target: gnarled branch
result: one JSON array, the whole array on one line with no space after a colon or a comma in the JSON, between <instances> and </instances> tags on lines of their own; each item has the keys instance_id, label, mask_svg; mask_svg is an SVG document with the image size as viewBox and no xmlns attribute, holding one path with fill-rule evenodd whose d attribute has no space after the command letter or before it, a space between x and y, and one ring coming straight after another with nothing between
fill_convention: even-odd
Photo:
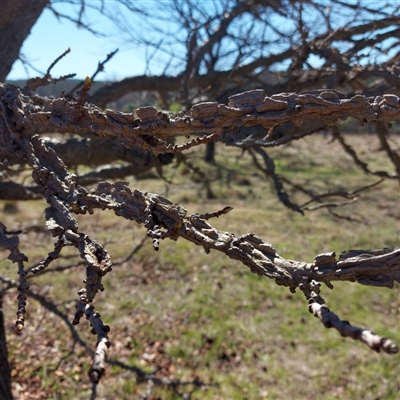
<instances>
[{"instance_id":1,"label":"gnarled branch","mask_svg":"<svg viewBox=\"0 0 400 400\"><path fill-rule=\"evenodd\" d=\"M174 151L175 147L166 145L161 141L176 133L189 134L203 132L211 133L206 140L212 140L233 127L250 126L259 123L266 127L289 121L299 125L307 118L318 118L328 123L350 116L360 120L368 119L388 124L393 120L400 121L400 99L394 95L370 98L355 96L349 100L336 91L322 91L305 94L282 94L268 97L260 90L247 92L231 97L228 106L215 103L204 103L193 107L187 116L174 118L150 108L138 109L134 115L110 111L104 112L84 102L85 90L73 102L62 98L45 101L44 106L38 106L12 86L0 85L2 142L6 144L4 152L12 146L16 157L26 162L32 170L32 177L49 206L46 210L46 227L58 240L52 253L33 272L40 272L67 246L74 246L87 265L85 287L79 291L80 297L74 323L78 323L84 313L89 319L98 339L90 378L96 383L101 376L110 343L107 336L108 330L90 304L99 290L103 290L102 277L112 271L111 257L102 245L81 232L73 214L93 213L94 209L111 210L118 216L144 225L153 241L154 250L158 250L161 240L182 238L204 248L207 253L216 250L248 266L251 272L274 280L279 285L287 286L292 292L298 288L303 291L310 304L310 311L328 327L334 327L343 335L360 340L376 351L383 350L393 355L399 348L391 341L345 323L329 310L320 296L318 283L324 283L331 288L333 281L349 281L371 286L393 287L394 282L400 282L400 249L362 250L343 252L338 260L334 253L319 254L312 263L283 259L273 246L252 233L236 234L215 229L207 220L228 213L230 207L213 213L188 215L185 208L160 195L130 189L127 182L108 183L103 181L90 191L76 182L76 176L70 172L54 150L36 135L47 130L84 134L88 132L114 137L127 147L141 146L155 153ZM8 240L6 227L1 224L2 234L0 244L10 250L12 257L16 256L21 277L18 328L22 330L26 291L24 263L25 259L18 249L18 240Z\"/></svg>"}]
</instances>

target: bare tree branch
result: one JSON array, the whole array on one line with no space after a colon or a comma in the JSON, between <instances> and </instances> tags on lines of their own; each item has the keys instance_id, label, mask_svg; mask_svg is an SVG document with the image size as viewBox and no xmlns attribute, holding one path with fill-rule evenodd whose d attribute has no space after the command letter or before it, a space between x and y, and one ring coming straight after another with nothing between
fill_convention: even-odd
<instances>
[{"instance_id":1,"label":"bare tree branch","mask_svg":"<svg viewBox=\"0 0 400 400\"><path fill-rule=\"evenodd\" d=\"M344 150L365 173L385 178L400 179L400 156L387 139L387 128L400 120L400 93L398 39L400 18L398 8L388 5L386 10L376 10L373 4L329 2L330 10L322 12L322 5L310 1L297 3L277 1L264 2L256 0L215 2L209 10L196 1L170 2L167 7L181 18L176 37L164 37L161 41L142 33L142 42L154 46L148 53L148 62L160 51L170 55L169 71L174 68L174 76L134 77L106 87L89 97L93 78L87 77L82 88L73 98L40 99L29 97L26 91L67 78L53 79L50 74L52 68L68 51L64 53L50 65L44 77L28 81L26 90L22 91L11 85L0 83L0 147L2 180L8 179L13 167L30 168L36 188L30 189L12 182L2 182L0 188L10 198L11 188L25 197L41 195L48 205L45 211L45 228L55 239L53 251L29 269L24 268L28 259L19 249L19 232L8 231L5 225L0 222L0 246L8 251L10 261L17 263L19 283L0 277L9 286L18 286L16 331L24 328L27 297L32 294L28 284L30 276L42 272L70 246L86 267L84 287L79 290L74 325L85 315L97 341L89 374L93 384L92 398L96 396L96 385L104 373L110 345L109 329L92 305L97 293L104 290L102 278L113 270L112 258L104 246L81 231L75 214L91 214L96 210L111 211L120 217L144 225L155 250L159 250L162 240L180 238L203 248L208 253L213 249L247 266L253 273L273 280L293 292L299 289L304 293L309 311L328 328L334 328L343 336L360 341L373 350L395 355L399 347L390 340L342 320L329 309L321 295L321 282L331 289L333 281L348 281L370 286L392 288L400 279L400 249L348 250L337 256L334 252L315 255L312 262L286 259L279 255L274 246L252 233L234 233L214 228L209 221L233 211L229 206L214 212L188 214L185 208L160 195L129 188L128 182L97 182L102 178L113 179L134 173L132 165L114 166L77 176L68 170L69 165L93 164L119 160L137 163L138 168L159 167L172 159L172 155L199 145L221 140L250 151L254 162L274 184L279 200L291 209L301 212L305 209L327 207L333 215L335 207L356 201L360 191L378 184L367 185L356 190L315 194L303 189L318 205L304 204L300 206L291 201L282 185L289 182L276 173L274 162L261 147L274 147L330 127ZM396 172L373 171L345 141L335 123L353 117L361 124L371 121L377 124L378 139ZM106 103L134 90L152 90L158 92L165 105L173 97L188 107L187 112L173 115L152 107L140 107L129 113L101 109ZM157 32L164 34L165 9L141 10L132 1L119 1L129 9L153 19L147 23ZM80 0L76 18L59 13L53 4L49 6L56 16L72 20L85 29L92 29L84 21L86 7L105 7ZM274 137L272 128L289 122L306 130L302 132L289 132L281 138ZM38 136L47 133L78 134L85 140L51 141ZM164 383L176 389L179 383L170 380L162 382L150 374L143 374L148 380L148 396L156 383ZM261 138L255 133L242 137L239 129L259 125L265 133ZM182 161L200 176L212 196L208 177L182 156ZM177 135L184 136L188 141L176 144L172 139ZM313 56L319 57L321 68L312 68ZM340 27L336 20L342 9L345 21ZM99 64L95 76L115 53ZM216 98L216 102L201 102L190 107L194 102ZM383 56L385 61L377 65L372 61ZM285 64L288 68L277 73L277 66ZM94 138L106 139L97 147ZM316 123L311 127L304 127L309 119ZM0 21L0 29L8 23L3 17ZM237 94L242 89L263 87ZM84 187L89 184L98 183L93 189ZM135 155L139 149L148 152ZM344 198L340 203L333 196ZM291 24L281 24L282 18Z\"/></svg>"},{"instance_id":2,"label":"bare tree branch","mask_svg":"<svg viewBox=\"0 0 400 400\"><path fill-rule=\"evenodd\" d=\"M400 98L394 95L387 95L368 98L360 94L348 99L334 91L324 90L318 92L301 94L291 93L284 93L267 97L263 90L254 90L230 97L228 106L216 103L201 103L193 106L189 113L182 117L171 118L167 113L158 112L154 107L146 107L135 110L136 118L133 114L110 111L103 112L92 105L78 106L85 101L80 99L75 103L62 98L46 101L41 109L36 106L35 112L32 112L32 103L20 103L21 93L15 88L2 84L0 88L0 94L4 99L9 109L15 117L22 112L25 116L23 125L15 119L15 129L25 135L31 136L36 133L55 132L75 132L83 135L87 132L116 138L119 143L129 148L139 147L155 154L170 153L189 148L209 140L214 140L235 129L245 126L261 125L267 128L290 121L296 126L301 126L306 119L317 119L325 123L333 123L340 119L344 120L350 116L362 123L369 121L380 121L388 125L393 121L400 121ZM178 147L162 141L177 134L187 135L211 132L211 137L198 138Z\"/></svg>"},{"instance_id":3,"label":"bare tree branch","mask_svg":"<svg viewBox=\"0 0 400 400\"><path fill-rule=\"evenodd\" d=\"M45 74L42 78L38 77L29 79L26 84L25 89L28 91L35 91L37 88L45 86L69 79L74 77L76 74L72 73L58 78L53 78L50 73L52 68L64 57L71 51L69 47L67 50L54 60L48 68Z\"/></svg>"}]
</instances>

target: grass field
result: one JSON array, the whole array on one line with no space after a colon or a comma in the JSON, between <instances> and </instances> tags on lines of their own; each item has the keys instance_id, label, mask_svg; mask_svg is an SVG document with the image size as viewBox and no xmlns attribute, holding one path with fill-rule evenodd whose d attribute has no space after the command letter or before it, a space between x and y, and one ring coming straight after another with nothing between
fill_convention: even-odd
<instances>
[{"instance_id":1,"label":"grass field","mask_svg":"<svg viewBox=\"0 0 400 400\"><path fill-rule=\"evenodd\" d=\"M215 252L208 255L184 240L162 242L158 254L153 250L150 239L128 260L123 260L145 237L145 229L130 221L121 220L109 212L98 212L91 216L79 216L80 230L105 245L116 265L103 281L106 291L97 295L94 306L111 329L110 361L117 360L124 365L108 365L106 373L97 389L97 399L357 399L398 399L400 391L400 355L376 354L360 343L341 338L336 331L325 329L322 324L308 313L306 301L300 293L293 294L272 282L254 275L243 265ZM149 175L131 181L130 187L162 194L187 208L189 213L214 212L228 205L235 208L228 215L210 221L216 228L240 234L252 232L272 243L283 257L310 262L317 253L361 248L400 247L400 190L398 182L389 180L361 195L356 203L335 210L338 214L358 220L354 222L333 216L323 209L308 212L303 216L288 210L276 199L270 184L254 166L250 156L217 145L217 167L204 164L195 151L190 158L191 162L202 169L210 179L215 199L206 199L206 191L200 178L182 163L178 168L165 168L164 173L171 184ZM90 356L84 347L74 341L65 322L33 299L28 299L26 327L21 335L15 335L13 328L16 309L16 289L5 292L4 305L14 392L17 399L90 399L91 387L86 373L90 365ZM319 135L268 152L275 160L277 172L298 185L304 185L316 192L341 189L354 190L379 179L362 174L329 136ZM400 344L400 288L398 283L393 290L372 288L350 283L336 283L333 290L323 289L322 294L333 311L356 326L370 328ZM60 272L42 274L31 280L33 288L57 305L57 309L72 319L78 292L85 277L85 270L70 248L65 258L55 261L50 269L68 265L73 266ZM2 203L1 219L9 229L32 225L41 226L44 221L44 202ZM39 261L52 249L53 239L45 231L31 230L21 236L21 249L29 258L29 266ZM347 137L373 169L391 169L374 136L352 135ZM180 385L152 385L138 379L135 368L154 373L156 377L179 381ZM83 320L77 327L79 335L93 348L95 337L90 334L87 322ZM5 253L0 264L3 275L16 279L16 268L7 262ZM286 187L293 200L302 203L306 197ZM395 149L400 150L400 136L393 136L390 142Z\"/></svg>"}]
</instances>

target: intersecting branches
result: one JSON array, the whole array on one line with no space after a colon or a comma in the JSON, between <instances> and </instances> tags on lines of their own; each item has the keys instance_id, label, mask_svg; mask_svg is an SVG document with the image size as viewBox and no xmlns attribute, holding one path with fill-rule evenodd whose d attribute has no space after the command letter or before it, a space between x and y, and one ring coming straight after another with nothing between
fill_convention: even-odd
<instances>
[{"instance_id":1,"label":"intersecting branches","mask_svg":"<svg viewBox=\"0 0 400 400\"><path fill-rule=\"evenodd\" d=\"M25 89L29 91L34 91L38 88L52 84L56 84L57 82L64 81L68 79L73 78L76 74L74 73L59 77L60 78L53 78L51 75L51 71L54 66L64 57L71 51L69 47L67 50L54 60L48 68L44 76L42 77L38 77L29 79L26 84Z\"/></svg>"},{"instance_id":2,"label":"intersecting branches","mask_svg":"<svg viewBox=\"0 0 400 400\"><path fill-rule=\"evenodd\" d=\"M118 367L124 370L132 372L136 377L138 383L145 382L151 385L169 387L177 394L186 399L179 389L189 385L199 389L213 386L218 387L219 384L207 383L197 379L190 381L173 380L166 377L157 377L157 370L149 372L135 365L128 364L116 359L106 359L106 364ZM88 354L93 357L95 353L88 342L83 338L78 330L67 314L56 304L38 291L36 285L32 285L27 291L28 298L32 299L39 303L47 312L55 314L64 324L67 331L69 331L71 339L73 340L72 352L77 343L83 347ZM6 277L0 276L0 282L3 283L5 290L12 288L18 288L19 284L17 281ZM96 321L100 316L94 317L95 312L90 307L86 307L84 296L82 296L82 301L77 308L82 308L100 325L100 321ZM104 364L100 367L99 363L94 363L90 370L90 375L95 377L95 374L103 373ZM64 359L72 353L60 359L55 369L59 368ZM99 330L107 331L106 325ZM91 390L96 391L96 382Z\"/></svg>"},{"instance_id":3,"label":"intersecting branches","mask_svg":"<svg viewBox=\"0 0 400 400\"><path fill-rule=\"evenodd\" d=\"M384 125L382 128L379 124L377 128L381 141L385 146L385 150L389 153L389 157L395 165L396 169L396 173L389 173L383 170L371 170L366 162L362 161L358 156L356 151L347 143L341 134L340 130L337 126L333 127L333 134L334 138L338 140L343 149L353 160L356 165L364 172L369 175L373 175L378 176L383 178L396 179L400 179L400 165L397 153L393 152L388 144L384 135L381 131L385 129Z\"/></svg>"},{"instance_id":4,"label":"intersecting branches","mask_svg":"<svg viewBox=\"0 0 400 400\"><path fill-rule=\"evenodd\" d=\"M375 121L379 129L379 139L388 156L395 166L396 172L400 170L399 156L390 146L386 138L387 126L400 118L400 99L394 95L367 97L358 95L348 99L336 90L322 90L302 94L284 93L267 97L263 90L254 90L231 96L228 105L208 102L194 105L188 113L175 116L159 111L153 107L144 107L137 109L132 113L123 113L110 110L102 111L90 104L84 104L90 85L89 81L86 91L82 90L74 102L61 98L48 101L40 108L27 102L9 102L8 107L15 107L14 113L21 112L25 113L24 125L17 128L27 135L48 131L68 132L72 130L86 138L88 131L93 135L106 136L110 138L103 150L96 145L95 150L90 152L108 160L112 159L113 153L120 159L135 160L138 148L151 155L151 160L144 156L144 164L158 166L162 164L160 157L165 153L171 160L174 154L203 144L221 140L229 145L250 150L254 161L267 177L272 178L276 191L281 202L292 210L301 211L299 207L290 200L283 186L284 178L280 177L274 172L273 161L260 147L275 147L313 134L328 127L332 129L334 136L356 163L364 172L386 178L399 179L399 174L385 171L371 171L367 164L360 159L355 150L347 144L334 123L352 116L362 124L368 121ZM107 176L121 178L130 173L139 173L142 169L119 167L88 174L78 180L82 184L96 181ZM270 132L273 127L289 122L296 126L301 126L310 120L317 122L315 127L300 132L286 134L280 138L275 138ZM240 133L240 127L252 127L256 125L261 126L266 133L261 139L251 135L244 138ZM190 139L191 134L196 136L182 144L170 144L168 139L178 134L183 135ZM72 153L75 156L88 147L87 141L81 141ZM261 167L254 155L256 153L261 155L265 168ZM10 153L8 163L18 159L16 153ZM53 147L63 154L63 146L49 143ZM329 202L324 206L335 207L343 203ZM69 164L77 162L69 156L64 160ZM78 144L76 140L72 143L66 143L66 149ZM96 162L95 157L90 155L89 163ZM18 91L14 91L14 99L18 98ZM91 140L91 147L98 142ZM209 187L207 192L212 196Z\"/></svg>"},{"instance_id":5,"label":"intersecting branches","mask_svg":"<svg viewBox=\"0 0 400 400\"><path fill-rule=\"evenodd\" d=\"M273 159L269 157L267 153L263 149L259 147L254 148L249 150L252 157L254 163L264 174L268 179L269 177L272 179L274 186L276 192L279 200L288 208L301 214L304 214L300 207L292 202L289 197L283 186L282 181L280 177L275 171L275 165ZM260 154L264 162L265 167L261 166L256 157L256 154Z\"/></svg>"},{"instance_id":6,"label":"intersecting branches","mask_svg":"<svg viewBox=\"0 0 400 400\"><path fill-rule=\"evenodd\" d=\"M302 188L300 189L312 198L307 201L300 206L302 210L307 210L311 211L316 210L322 208L329 208L342 207L340 206L351 204L357 201L361 192L368 190L381 184L385 179L381 179L369 185L366 185L357 189L350 191L339 190L326 192L327 193L316 194ZM337 197L344 199L342 202L334 201L330 199ZM314 202L319 203L315 205L310 205Z\"/></svg>"},{"instance_id":7,"label":"intersecting branches","mask_svg":"<svg viewBox=\"0 0 400 400\"><path fill-rule=\"evenodd\" d=\"M368 1L360 0L356 5L328 0L323 5L314 0L297 3L280 1L268 2L255 0L247 1L214 0L211 5L187 0L183 2L168 1L160 8L151 3L138 7L134 1L126 0L106 13L120 29L122 35L137 46L146 46L146 75L125 79L102 88L92 98L92 102L101 107L129 92L145 90L156 90L164 95L173 92L179 97L179 102L186 106L193 101L193 95L205 99L223 99L246 88L262 87L269 93L277 93L284 90L300 92L321 87L340 89L352 94L361 92L375 94L389 92L398 94L399 85L398 74L399 18L399 8L388 2L383 8ZM159 54L164 54L162 63L166 66L162 75L147 79L153 63Z\"/></svg>"},{"instance_id":8,"label":"intersecting branches","mask_svg":"<svg viewBox=\"0 0 400 400\"><path fill-rule=\"evenodd\" d=\"M59 256L64 246L74 246L86 265L85 287L79 291L79 299L74 320L76 325L84 314L98 338L90 375L93 382L98 382L104 372L110 342L108 337L109 329L102 321L92 304L97 292L103 290L102 277L112 271L111 257L102 245L81 232L73 214L92 214L96 209L113 211L117 216L144 225L155 249L159 249L161 241L167 238L174 240L181 238L202 247L207 253L216 250L245 265L255 274L271 279L293 292L298 288L304 292L314 315L321 319L325 326L335 328L343 335L360 340L376 351L382 350L391 354L398 352L398 347L389 340L346 324L328 310L319 292L318 283L324 283L332 289L332 281L349 281L371 286L391 287L400 280L400 249L358 250L342 253L338 260L333 252L317 255L312 263L283 259L272 245L251 233L237 234L216 229L206 220L226 214L230 207L211 213L189 215L183 206L172 202L160 195L129 189L128 182L100 183L91 191L76 183L76 175L71 174L53 149L47 146L36 134L50 130L59 132L94 133L105 136L112 136L127 147L141 146L155 153L178 151L179 147L165 144L164 140L176 133L184 134L211 133L208 137L214 139L239 127L257 124L269 127L289 121L300 126L306 119L317 118L328 124L352 116L360 121L367 120L378 121L386 125L400 120L400 99L394 95L370 98L358 95L348 100L335 91L324 90L307 94L285 93L269 97L261 90L247 92L231 97L228 106L216 103L204 103L194 106L186 116L173 118L150 107L135 110L135 115L108 110L104 112L84 101L91 82L88 78L86 89L73 102L62 98L46 101L42 107L35 105L15 88L7 85L0 85L2 142L13 146L15 155L26 162L32 170L32 177L49 206L46 210L46 229L57 239L53 252L30 272L39 272ZM1 245L9 250L13 261L17 262L21 279L18 309L17 329L22 329L26 292L24 263L26 259L18 249L18 239L8 239L6 228L2 225ZM264 151L266 173L275 173Z\"/></svg>"},{"instance_id":9,"label":"intersecting branches","mask_svg":"<svg viewBox=\"0 0 400 400\"><path fill-rule=\"evenodd\" d=\"M400 249L362 250L342 253L338 261L334 253L323 254L316 256L313 263L307 263L299 261L286 260L278 254L273 246L252 234L237 236L231 233L217 230L198 215L186 215L185 209L181 206L170 202L162 196L141 192L137 190L131 191L125 183L121 182L117 184L98 187L94 193L85 195L87 208L98 207L113 209L117 215L143 223L148 227L150 236L154 236L155 232L153 228L156 220L160 235L153 239L155 249L159 249L159 240L168 237L175 240L181 237L203 247L207 253L212 249L222 252L232 259L236 259L249 267L252 272L275 280L277 284L287 286L292 292L298 288L303 290L305 282L309 283L313 281L325 283L330 288L332 281L356 281L362 284L376 286L392 287L395 281L400 282ZM397 352L397 347L391 342L382 338L380 347L375 339L371 342L366 340L367 344L375 350L381 349L390 353ZM102 201L100 206L95 204L97 197L106 191L108 194L107 205ZM364 332L360 337L364 338L368 334ZM224 214L223 210L214 216ZM339 331L343 334L340 327Z\"/></svg>"}]
</instances>

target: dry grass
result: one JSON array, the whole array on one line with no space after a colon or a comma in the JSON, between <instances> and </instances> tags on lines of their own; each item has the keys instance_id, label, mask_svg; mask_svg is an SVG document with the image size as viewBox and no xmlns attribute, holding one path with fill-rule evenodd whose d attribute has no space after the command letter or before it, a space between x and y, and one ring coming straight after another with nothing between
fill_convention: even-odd
<instances>
[{"instance_id":1,"label":"dry grass","mask_svg":"<svg viewBox=\"0 0 400 400\"><path fill-rule=\"evenodd\" d=\"M193 384L179 386L176 391L190 395L194 399L395 399L400 389L400 356L376 355L360 343L342 339L336 332L326 329L307 312L307 305L300 294L292 294L271 282L251 274L246 267L214 252L209 255L181 239L176 242L164 241L156 254L148 241L129 261L118 264L104 280L106 290L97 296L95 306L111 329L111 359L172 379L218 385L199 387ZM189 212L213 212L227 205L235 207L229 214L211 222L215 227L240 234L253 232L274 244L280 254L285 257L310 261L316 254L328 251L391 246L400 247L400 195L398 183L391 180L361 196L357 203L338 210L340 214L357 218L360 224L332 217L324 209L301 215L286 210L271 192L271 187L245 154L239 161L237 150L218 148L217 168L206 165L194 156L192 161L205 170L212 181L211 186L216 198L206 201L204 187L197 177L181 164L178 170L170 169L164 171L167 178L173 181L171 185L150 176L131 183L132 187L163 194L186 207ZM21 336L15 336L12 329L15 310L15 290L9 290L5 297L5 312L14 390L19 399L89 399L91 388L85 372L90 364L90 357L79 344L74 344L66 324L34 300L29 300L26 328ZM295 183L307 185L317 191L324 191L327 187L354 189L375 181L374 177L365 177L335 143L329 144L330 138L315 136L286 147L268 151L276 160L278 172ZM370 327L400 343L400 313L399 284L392 290L370 288L348 283L337 283L333 291L324 288L323 294L332 309L356 325ZM99 212L92 216L79 216L80 229L105 245L115 261L127 255L145 236L144 229L129 221L122 220L109 213ZM99 399L171 399L180 398L171 388L156 385L148 397L143 396L149 388L130 369L110 365L97 391ZM75 267L63 272L44 274L31 281L40 286L42 294L57 303L58 309L72 319L75 299L85 274L83 267ZM10 213L11 205L3 204L2 220L9 229L43 222L44 202L16 203L17 213ZM51 250L52 240L45 232L31 232L21 236L21 248L29 257L31 263L37 262ZM388 164L373 137L352 136L348 138L376 168L387 168ZM88 332L88 327L83 320L77 328L80 335L93 347L93 337ZM16 278L15 268L4 260L1 264L3 274ZM65 259L54 262L53 268L75 261ZM399 137L394 137L394 146L400 147ZM294 199L301 203L303 195L294 195Z\"/></svg>"}]
</instances>

